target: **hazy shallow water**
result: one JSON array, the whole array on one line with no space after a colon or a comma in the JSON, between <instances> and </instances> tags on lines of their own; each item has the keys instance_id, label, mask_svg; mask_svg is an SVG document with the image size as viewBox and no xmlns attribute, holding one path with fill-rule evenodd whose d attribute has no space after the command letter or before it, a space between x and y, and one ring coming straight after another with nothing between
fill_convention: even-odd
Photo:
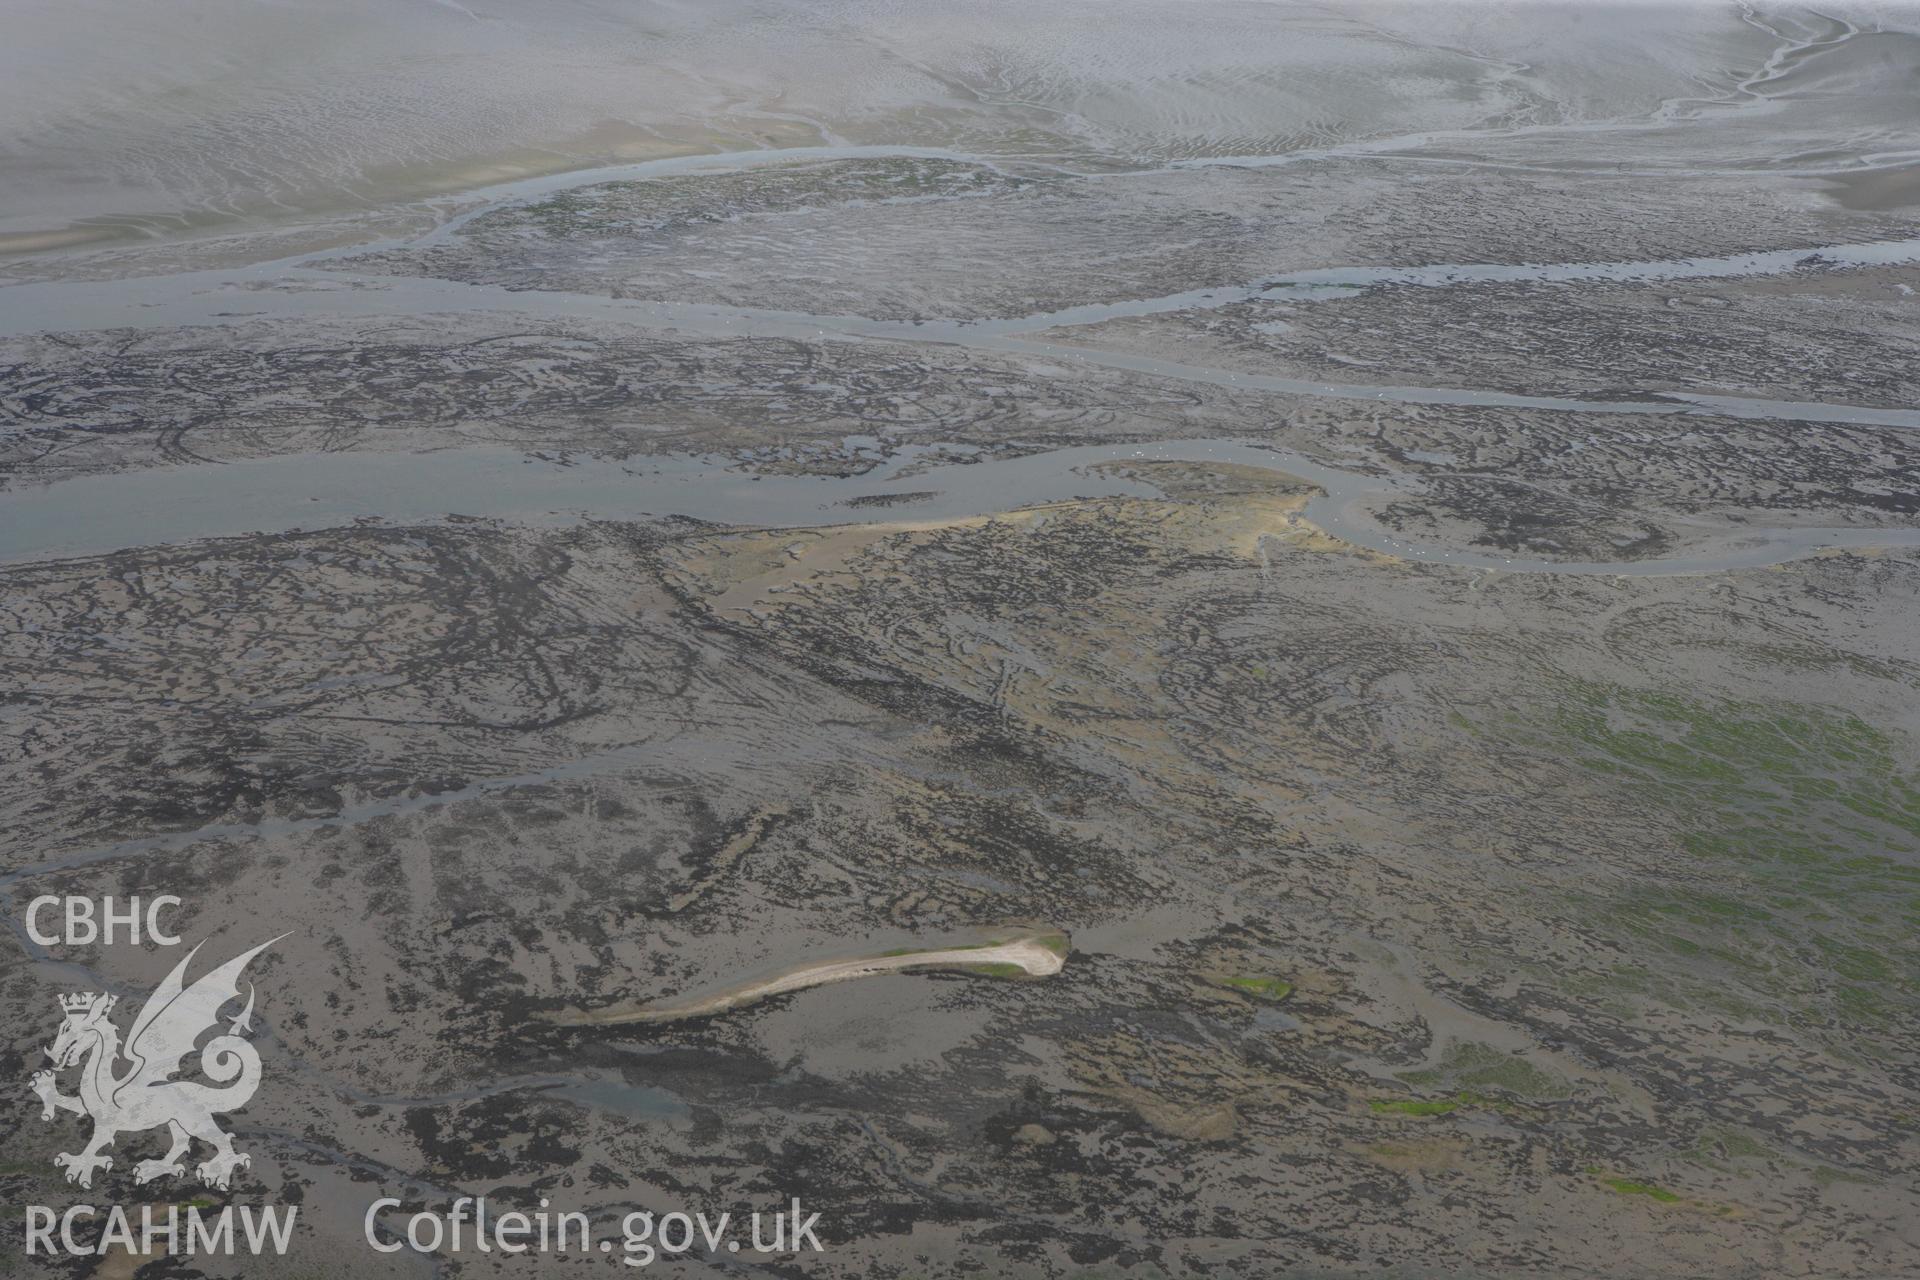
<instances>
[{"instance_id":1,"label":"hazy shallow water","mask_svg":"<svg viewBox=\"0 0 1920 1280\"><path fill-rule=\"evenodd\" d=\"M406 525L462 514L539 527L598 520L640 520L682 517L729 525L797 528L847 524L946 521L1073 499L1158 496L1158 489L1101 464L1189 461L1255 466L1301 478L1324 491L1305 513L1315 524L1356 547L1456 566L1507 571L1645 576L1764 566L1830 547L1920 546L1920 529L1773 529L1720 534L1710 547L1675 556L1616 562L1557 560L1448 546L1426 546L1389 534L1365 515L1363 500L1413 492L1406 478L1375 478L1346 473L1282 451L1232 440L1178 440L1139 445L1092 445L982 462L950 463L898 474L935 450L927 446L903 448L886 466L855 476L753 474L711 458L548 460L509 450L474 448L424 453L323 453L85 477L8 495L0 536L0 561L107 553L140 546L326 528L365 519Z\"/></svg>"}]
</instances>

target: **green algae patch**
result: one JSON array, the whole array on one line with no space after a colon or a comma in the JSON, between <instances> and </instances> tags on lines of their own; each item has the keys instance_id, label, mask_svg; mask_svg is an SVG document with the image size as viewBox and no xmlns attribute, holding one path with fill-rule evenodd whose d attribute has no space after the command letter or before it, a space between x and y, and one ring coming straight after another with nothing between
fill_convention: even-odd
<instances>
[{"instance_id":1,"label":"green algae patch","mask_svg":"<svg viewBox=\"0 0 1920 1280\"><path fill-rule=\"evenodd\" d=\"M1463 1103L1459 1100L1388 1100L1376 1099L1369 1102L1370 1110L1376 1114L1387 1114L1417 1117L1430 1117L1448 1114L1458 1109Z\"/></svg>"},{"instance_id":2,"label":"green algae patch","mask_svg":"<svg viewBox=\"0 0 1920 1280\"><path fill-rule=\"evenodd\" d=\"M1724 1126L1711 1126L1702 1131L1687 1158L1693 1162L1724 1171L1728 1162L1744 1160L1765 1160L1778 1158L1779 1153L1762 1141L1741 1130Z\"/></svg>"},{"instance_id":3,"label":"green algae patch","mask_svg":"<svg viewBox=\"0 0 1920 1280\"><path fill-rule=\"evenodd\" d=\"M1825 1187L1840 1183L1863 1185L1879 1185L1879 1179L1870 1176L1839 1169L1828 1165L1818 1165L1812 1171L1812 1177L1816 1185Z\"/></svg>"},{"instance_id":4,"label":"green algae patch","mask_svg":"<svg viewBox=\"0 0 1920 1280\"><path fill-rule=\"evenodd\" d=\"M1602 1185L1619 1194L1645 1196L1661 1203L1679 1203L1684 1199L1678 1194L1655 1185L1622 1178L1601 1178Z\"/></svg>"},{"instance_id":5,"label":"green algae patch","mask_svg":"<svg viewBox=\"0 0 1920 1280\"><path fill-rule=\"evenodd\" d=\"M1410 1085L1424 1088L1451 1086L1462 1091L1455 1095L1458 1102L1499 1104L1480 1091L1492 1090L1524 1099L1568 1097L1572 1090L1565 1078L1539 1067L1523 1056L1506 1053L1482 1042L1454 1043L1434 1068L1397 1073L1397 1078Z\"/></svg>"},{"instance_id":6,"label":"green algae patch","mask_svg":"<svg viewBox=\"0 0 1920 1280\"><path fill-rule=\"evenodd\" d=\"M1018 964L1007 962L989 962L985 963L966 964L959 967L960 971L981 976L997 978L1026 978L1031 976L1027 970Z\"/></svg>"},{"instance_id":7,"label":"green algae patch","mask_svg":"<svg viewBox=\"0 0 1920 1280\"><path fill-rule=\"evenodd\" d=\"M1433 1099L1377 1099L1369 1101L1369 1110L1376 1115L1394 1115L1423 1118L1447 1115L1464 1108L1480 1109L1519 1119L1537 1119L1541 1113L1538 1108L1513 1101L1509 1098L1467 1089L1455 1092L1449 1097ZM1429 1074L1416 1072L1409 1075Z\"/></svg>"},{"instance_id":8,"label":"green algae patch","mask_svg":"<svg viewBox=\"0 0 1920 1280\"><path fill-rule=\"evenodd\" d=\"M1292 984L1276 976L1220 976L1212 979L1214 985L1253 996L1263 1000L1277 1002L1286 999L1295 990Z\"/></svg>"},{"instance_id":9,"label":"green algae patch","mask_svg":"<svg viewBox=\"0 0 1920 1280\"><path fill-rule=\"evenodd\" d=\"M1607 932L1628 958L1606 976L1606 988L1578 991L1632 1017L1635 993L1673 1008L1711 1010L1731 1017L1805 1027L1827 1038L1893 1030L1920 990L1920 776L1911 742L1840 708L1802 703L1723 700L1567 678L1552 685L1550 699L1481 727L1483 731L1585 770L1620 804L1686 855L1669 875L1654 873L1598 891L1576 890L1561 895L1570 910Z\"/></svg>"},{"instance_id":10,"label":"green algae patch","mask_svg":"<svg viewBox=\"0 0 1920 1280\"><path fill-rule=\"evenodd\" d=\"M998 940L978 943L945 945L935 944L923 946L890 948L877 954L882 958L891 958L915 955L948 952L981 950L1001 944Z\"/></svg>"}]
</instances>

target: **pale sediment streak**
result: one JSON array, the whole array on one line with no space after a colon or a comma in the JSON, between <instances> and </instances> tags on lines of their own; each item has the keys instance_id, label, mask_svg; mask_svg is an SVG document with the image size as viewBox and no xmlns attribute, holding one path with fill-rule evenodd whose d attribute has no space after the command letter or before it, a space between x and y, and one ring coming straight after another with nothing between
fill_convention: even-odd
<instances>
[{"instance_id":1,"label":"pale sediment streak","mask_svg":"<svg viewBox=\"0 0 1920 1280\"><path fill-rule=\"evenodd\" d=\"M567 1026L600 1026L678 1021L720 1014L772 997L827 984L894 973L935 970L985 970L992 973L1005 965L1029 977L1049 977L1063 969L1067 942L1058 931L1037 931L976 946L905 949L897 953L803 964L771 977L747 981L713 994L671 1001L564 1010L542 1016L544 1020Z\"/></svg>"}]
</instances>

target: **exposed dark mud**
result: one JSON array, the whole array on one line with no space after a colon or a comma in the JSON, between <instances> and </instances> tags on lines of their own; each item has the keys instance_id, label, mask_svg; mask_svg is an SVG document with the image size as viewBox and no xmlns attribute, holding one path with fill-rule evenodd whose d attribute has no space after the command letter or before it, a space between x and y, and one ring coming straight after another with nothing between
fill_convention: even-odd
<instances>
[{"instance_id":1,"label":"exposed dark mud","mask_svg":"<svg viewBox=\"0 0 1920 1280\"><path fill-rule=\"evenodd\" d=\"M1913 1272L1920 835L1915 265L1894 192L1826 199L1816 140L1851 155L1815 84L1907 45L1842 20L1747 16L1733 42L1759 69L1650 98L1630 123L1564 124L1552 66L1447 47L1501 112L1479 127L1305 150L1300 138L1117 147L962 150L930 107L935 146L876 145L578 173L482 193L434 228L318 254L192 241L75 256L0 291L0 726L13 750L0 781L7 917L38 893L180 895L179 933L238 945L290 929L258 973L265 1085L241 1118L255 1194L311 1204L288 1277L363 1255L359 1214L374 1193L584 1209L765 1208L797 1195L822 1216L821 1276L1887 1276ZM172 966L166 949L46 947L16 929L0 963L0 1077L27 1080L74 984L138 995ZM74 1135L25 1107L0 1111L0 1187L15 1204L71 1198L49 1161ZM955 940L1012 920L1070 930L1072 954L1040 982L994 968L1041 957L951 952ZM405 1256L391 1274L506 1275L505 1258ZM860 981L766 985L852 962ZM176 1196L117 1177L96 1199Z\"/></svg>"}]
</instances>

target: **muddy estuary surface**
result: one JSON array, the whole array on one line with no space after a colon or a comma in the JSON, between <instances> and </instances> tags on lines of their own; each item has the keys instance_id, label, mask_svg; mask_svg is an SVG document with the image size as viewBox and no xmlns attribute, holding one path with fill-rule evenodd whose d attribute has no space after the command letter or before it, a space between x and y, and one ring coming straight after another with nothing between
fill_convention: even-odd
<instances>
[{"instance_id":1,"label":"muddy estuary surface","mask_svg":"<svg viewBox=\"0 0 1920 1280\"><path fill-rule=\"evenodd\" d=\"M576 1259L367 1248L361 1217L375 1195L625 1214L807 1206L827 1247L793 1272L851 1277L1887 1277L1919 1271L1920 1028L1920 249L1903 192L1919 146L1904 75L1920 42L1896 12L1427 6L994 5L541 12L503 4L225 11L211 38L146 28L151 65L70 36L105 6L29 6L17 29L38 55L1 54L0 358L1 907L0 1074L27 1084L78 988L140 1001L178 960L165 946L46 944L24 925L38 895L179 897L171 927L223 957L284 933L251 973L264 1082L231 1127L253 1161L217 1199L304 1207L285 1258L173 1259L166 1274L303 1277L544 1274ZM80 1121L21 1106L0 1117L0 1196L15 1204L178 1202L201 1185L132 1179L163 1137L126 1134L90 1189L61 1178Z\"/></svg>"},{"instance_id":2,"label":"muddy estuary surface","mask_svg":"<svg viewBox=\"0 0 1920 1280\"><path fill-rule=\"evenodd\" d=\"M368 520L402 524L482 518L535 527L682 517L720 525L801 528L863 524L934 523L1106 497L1160 497L1149 479L1154 463L1185 463L1259 469L1318 491L1298 518L1356 548L1465 567L1504 571L1628 575L1700 573L1771 565L1824 550L1920 547L1920 529L1910 527L1701 530L1698 547L1686 554L1604 562L1493 553L1396 537L1367 511L1418 489L1401 477L1342 473L1270 446L1202 439L1050 449L997 460L937 463L949 450L939 445L901 447L882 465L847 476L754 473L725 458L556 459L491 448L398 454L318 453L282 455L227 464L91 476L10 495L0 539L0 559L18 562L57 556L100 555L143 545L309 530Z\"/></svg>"}]
</instances>

